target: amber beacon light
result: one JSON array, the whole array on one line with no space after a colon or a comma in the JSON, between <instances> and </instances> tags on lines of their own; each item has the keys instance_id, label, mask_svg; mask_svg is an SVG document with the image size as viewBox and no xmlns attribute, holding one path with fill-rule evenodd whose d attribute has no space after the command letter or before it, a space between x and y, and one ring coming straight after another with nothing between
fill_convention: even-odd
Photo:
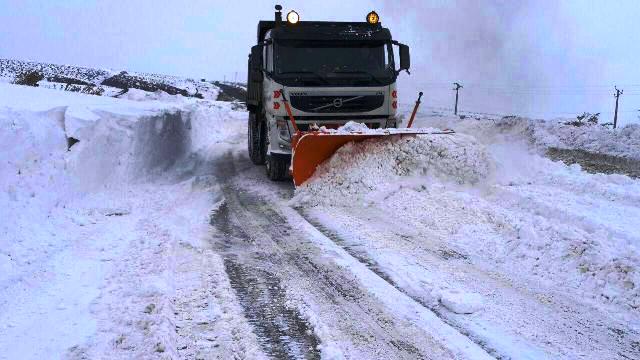
<instances>
[{"instance_id":1,"label":"amber beacon light","mask_svg":"<svg viewBox=\"0 0 640 360\"><path fill-rule=\"evenodd\" d=\"M379 15L374 11L370 11L372 12L368 13L366 19L369 24L377 24L379 21Z\"/></svg>"}]
</instances>

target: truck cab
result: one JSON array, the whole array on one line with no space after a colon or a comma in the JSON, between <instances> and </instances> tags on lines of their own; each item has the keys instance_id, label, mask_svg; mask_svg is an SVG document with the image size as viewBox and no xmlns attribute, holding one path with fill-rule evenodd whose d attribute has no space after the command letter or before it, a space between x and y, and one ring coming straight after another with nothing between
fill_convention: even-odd
<instances>
[{"instance_id":1,"label":"truck cab","mask_svg":"<svg viewBox=\"0 0 640 360\"><path fill-rule=\"evenodd\" d=\"M275 180L281 180L287 177L291 158L291 141L294 131L283 101L285 95L299 130L307 131L316 127L336 128L350 121L362 122L371 128L394 128L399 125L396 116L398 101L395 81L402 70L408 70L410 64L408 47L393 40L389 29L382 27L376 12L369 13L364 22L335 22L301 21L298 14L293 11L288 13L286 22L282 18L281 7L276 6L275 20L258 22L257 45L252 47L248 62L247 105L249 111L248 132L249 157L256 164L266 164L268 178ZM394 46L398 46L399 58L397 67L394 55Z\"/></svg>"}]
</instances>

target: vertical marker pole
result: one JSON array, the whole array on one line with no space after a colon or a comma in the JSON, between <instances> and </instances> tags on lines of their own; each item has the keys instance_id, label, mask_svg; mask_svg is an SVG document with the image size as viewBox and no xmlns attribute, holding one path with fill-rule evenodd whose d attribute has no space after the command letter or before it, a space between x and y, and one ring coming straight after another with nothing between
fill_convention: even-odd
<instances>
[{"instance_id":1,"label":"vertical marker pole","mask_svg":"<svg viewBox=\"0 0 640 360\"><path fill-rule=\"evenodd\" d=\"M284 89L280 89L280 92L282 96L284 105L290 120L294 129L295 133L298 133L299 131L290 107L284 93Z\"/></svg>"},{"instance_id":2,"label":"vertical marker pole","mask_svg":"<svg viewBox=\"0 0 640 360\"><path fill-rule=\"evenodd\" d=\"M408 124L407 128L411 128L412 125L416 114L419 106L421 102L421 98L423 94L423 92L419 92L419 96L415 104L410 120Z\"/></svg>"}]
</instances>

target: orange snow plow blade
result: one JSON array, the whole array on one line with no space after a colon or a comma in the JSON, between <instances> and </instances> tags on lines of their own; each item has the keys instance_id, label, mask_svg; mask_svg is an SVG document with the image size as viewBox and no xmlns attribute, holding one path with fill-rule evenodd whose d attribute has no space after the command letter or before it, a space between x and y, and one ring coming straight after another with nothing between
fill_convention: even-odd
<instances>
[{"instance_id":1,"label":"orange snow plow blade","mask_svg":"<svg viewBox=\"0 0 640 360\"><path fill-rule=\"evenodd\" d=\"M388 131L377 133L338 133L317 131L301 133L294 138L291 165L292 175L295 186L300 186L313 175L318 165L331 157L340 147L349 142L358 142L369 139L396 136L413 136L421 134L435 135L436 134L450 134L454 131L447 130L439 132L415 130L411 129L392 129L396 131Z\"/></svg>"}]
</instances>

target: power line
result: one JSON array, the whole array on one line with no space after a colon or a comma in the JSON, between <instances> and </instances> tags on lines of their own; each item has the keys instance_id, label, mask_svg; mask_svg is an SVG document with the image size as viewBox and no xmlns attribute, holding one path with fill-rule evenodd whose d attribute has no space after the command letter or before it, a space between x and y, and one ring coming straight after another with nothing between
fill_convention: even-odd
<instances>
[{"instance_id":1,"label":"power line","mask_svg":"<svg viewBox=\"0 0 640 360\"><path fill-rule=\"evenodd\" d=\"M556 93L556 92L573 94L574 93L585 93L602 94L609 92L605 89L610 87L613 85L596 85L574 86L533 86L529 87L519 86L495 86L483 84L482 85L470 84L466 84L465 88L470 91L481 90L500 92L529 93ZM439 88L445 88L449 87L449 83L418 82L414 84L424 87ZM640 84L624 85L634 91L640 91Z\"/></svg>"},{"instance_id":2,"label":"power line","mask_svg":"<svg viewBox=\"0 0 640 360\"><path fill-rule=\"evenodd\" d=\"M526 114L545 115L575 115L583 113L585 111L532 111L525 112ZM478 111L474 110L459 109L458 113L475 114L497 116L511 116L516 113ZM445 106L424 105L422 108L443 111L453 112L455 110L453 108ZM640 112L640 110L631 110L627 111L619 111L619 113L636 113ZM606 109L601 111L594 111L594 113L606 113Z\"/></svg>"},{"instance_id":3,"label":"power line","mask_svg":"<svg viewBox=\"0 0 640 360\"><path fill-rule=\"evenodd\" d=\"M604 100L606 95L611 94L605 89L611 86L595 84L585 85L575 85L533 86L529 87L516 85L508 86L491 85L474 83L465 83L464 87L473 99L473 94L486 94L491 96L507 98L510 102L512 97L518 97L517 102L523 101L531 103L533 99L543 97L558 97L562 98L571 97L583 98L583 102L590 102ZM441 111L451 111L456 115L460 113L496 116L508 116L501 111L474 111L459 108L459 92L463 87L459 82L455 82L452 90L456 92L454 107L426 105L425 108ZM574 116L584 113L584 109L577 111L525 111L519 110L515 112L531 116L535 114L542 116ZM418 82L418 85L431 89L430 92L435 93L439 90L451 90L450 83L433 81ZM614 122L617 127L618 114L628 114L633 113L637 114L639 110L620 110L619 97L622 93L621 89L619 93L615 84L616 93L616 108L614 114ZM635 97L640 96L640 84L625 84L627 92L625 95ZM603 110L596 113L605 114L609 111ZM484 103L480 103L480 107L484 107Z\"/></svg>"},{"instance_id":4,"label":"power line","mask_svg":"<svg viewBox=\"0 0 640 360\"><path fill-rule=\"evenodd\" d=\"M507 89L476 88L464 85L466 90L472 93L479 93L512 95L559 95L563 96L580 95L606 95L610 93L608 91L598 90L571 91L563 90L529 90ZM449 88L442 85L442 87L430 88L435 90ZM640 89L637 90L633 89L633 95L640 94Z\"/></svg>"},{"instance_id":5,"label":"power line","mask_svg":"<svg viewBox=\"0 0 640 360\"><path fill-rule=\"evenodd\" d=\"M500 84L495 84L493 85L485 83L466 83L466 87L481 88L504 89L575 89L604 88L609 88L615 84L601 84L579 85L551 85L529 86L524 86ZM447 86L452 82L442 82L422 81L415 84L426 85ZM640 83L635 84L616 84L627 88L634 87L640 87Z\"/></svg>"}]
</instances>

